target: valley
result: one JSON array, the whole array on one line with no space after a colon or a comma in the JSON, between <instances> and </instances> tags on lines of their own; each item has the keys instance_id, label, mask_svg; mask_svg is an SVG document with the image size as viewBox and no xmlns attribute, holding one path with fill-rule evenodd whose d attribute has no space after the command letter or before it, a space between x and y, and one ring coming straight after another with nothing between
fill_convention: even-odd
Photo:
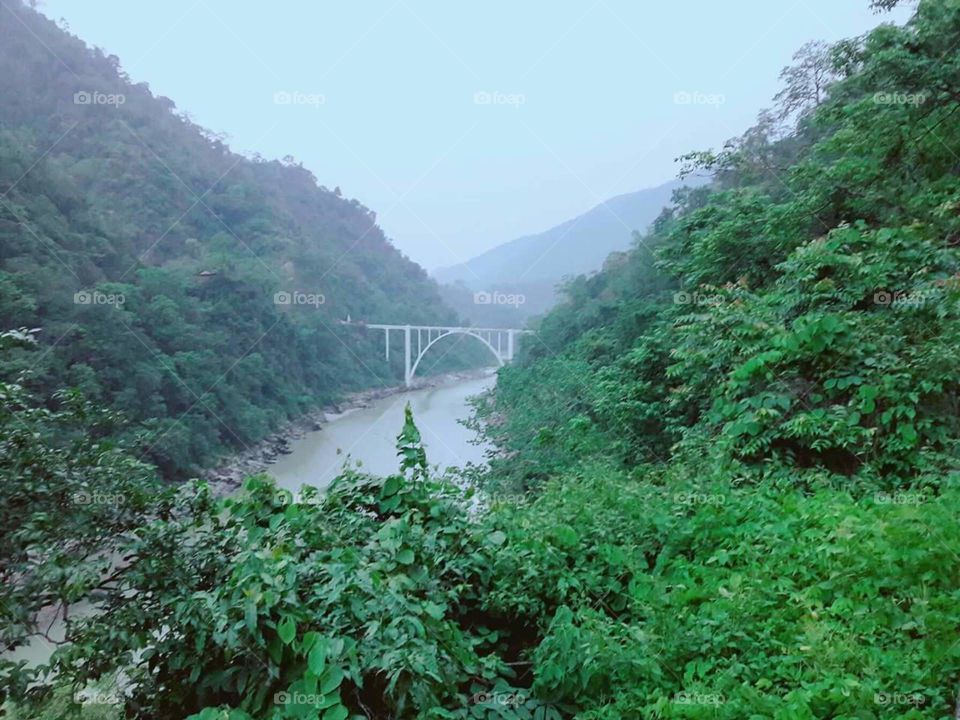
<instances>
[{"instance_id":1,"label":"valley","mask_svg":"<svg viewBox=\"0 0 960 720\"><path fill-rule=\"evenodd\" d=\"M413 3L284 4L259 9L221 0L85 4L0 0L0 717L16 720L619 720L623 719L944 720L960 717L960 134L960 4L955 0L807 0L797 5L603 2L590 7ZM185 107L222 121L239 139L200 125ZM148 85L141 74L184 97L184 108ZM124 47L124 59L93 43Z\"/></svg>"}]
</instances>

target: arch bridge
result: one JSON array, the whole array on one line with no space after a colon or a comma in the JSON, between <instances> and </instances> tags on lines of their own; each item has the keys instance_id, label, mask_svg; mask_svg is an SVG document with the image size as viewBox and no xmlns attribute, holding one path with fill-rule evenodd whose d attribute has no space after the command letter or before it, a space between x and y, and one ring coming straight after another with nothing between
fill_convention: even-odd
<instances>
[{"instance_id":1,"label":"arch bridge","mask_svg":"<svg viewBox=\"0 0 960 720\"><path fill-rule=\"evenodd\" d=\"M532 332L528 330L502 328L485 328L442 326L367 324L367 328L385 331L385 356L388 361L390 357L390 342L391 330L403 333L405 364L405 385L411 387L416 370L427 351L440 340L451 335L459 334L474 337L484 344L492 353L501 367L514 358L516 336ZM415 353L413 347L416 343Z\"/></svg>"}]
</instances>

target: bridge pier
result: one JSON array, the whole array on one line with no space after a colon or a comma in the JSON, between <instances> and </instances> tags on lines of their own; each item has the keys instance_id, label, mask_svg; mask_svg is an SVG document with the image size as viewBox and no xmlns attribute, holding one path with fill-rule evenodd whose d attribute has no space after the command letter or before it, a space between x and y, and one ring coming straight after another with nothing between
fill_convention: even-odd
<instances>
[{"instance_id":1,"label":"bridge pier","mask_svg":"<svg viewBox=\"0 0 960 720\"><path fill-rule=\"evenodd\" d=\"M411 362L411 326L407 325L404 329L405 333L405 383L406 387L410 387L412 383Z\"/></svg>"}]
</instances>

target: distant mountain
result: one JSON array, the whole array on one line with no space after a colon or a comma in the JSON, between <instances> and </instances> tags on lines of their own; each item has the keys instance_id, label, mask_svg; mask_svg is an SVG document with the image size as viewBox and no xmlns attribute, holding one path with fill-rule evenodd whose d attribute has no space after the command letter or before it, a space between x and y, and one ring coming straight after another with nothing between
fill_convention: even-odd
<instances>
[{"instance_id":1,"label":"distant mountain","mask_svg":"<svg viewBox=\"0 0 960 720\"><path fill-rule=\"evenodd\" d=\"M458 312L478 323L494 318L502 322L512 317L516 322L544 311L555 302L555 286L566 276L574 276L599 270L610 253L629 249L634 230L644 232L670 202L673 191L686 185L697 186L706 183L704 178L691 178L683 181L674 180L655 187L613 197L583 214L540 233L521 237L498 246L464 263L434 271L434 277L444 285L443 296ZM523 302L486 303L484 293L523 297ZM479 292L475 302L471 296Z\"/></svg>"},{"instance_id":2,"label":"distant mountain","mask_svg":"<svg viewBox=\"0 0 960 720\"><path fill-rule=\"evenodd\" d=\"M434 275L440 282L453 283L459 281L476 290L489 290L490 283L530 283L558 281L564 276L599 270L609 253L628 249L633 230L644 231L670 201L673 191L685 185L702 184L697 180L673 180L658 186L617 196L597 205L587 212L540 233L521 237L498 246L464 263L435 271Z\"/></svg>"}]
</instances>

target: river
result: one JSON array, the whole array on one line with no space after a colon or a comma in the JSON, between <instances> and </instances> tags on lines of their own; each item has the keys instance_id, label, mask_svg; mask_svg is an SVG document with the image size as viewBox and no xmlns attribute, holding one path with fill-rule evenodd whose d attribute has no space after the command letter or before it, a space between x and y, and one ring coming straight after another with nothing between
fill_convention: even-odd
<instances>
[{"instance_id":1,"label":"river","mask_svg":"<svg viewBox=\"0 0 960 720\"><path fill-rule=\"evenodd\" d=\"M422 437L429 464L442 470L449 467L483 463L487 446L478 443L475 434L458 421L468 418L472 412L467 399L491 388L497 379L493 371L486 376L403 393L371 401L369 406L349 410L343 414L330 416L322 428L290 442L291 453L283 456L266 470L283 487L296 492L304 483L324 488L340 473L345 463L359 464L364 471L379 475L395 473L398 469L396 438L403 426L405 405L409 402Z\"/></svg>"},{"instance_id":2,"label":"river","mask_svg":"<svg viewBox=\"0 0 960 720\"><path fill-rule=\"evenodd\" d=\"M364 470L375 474L386 475L397 471L396 437L402 429L405 403L410 403L425 446L429 463L443 468L484 463L486 446L475 443L476 435L458 422L472 415L468 399L493 387L497 377L491 369L490 375L402 393L371 401L369 405L330 416L322 428L290 442L291 453L283 456L266 470L281 486L295 492L305 483L325 488L339 473L345 462L360 462ZM26 660L31 666L47 661L54 648L41 637L35 636L30 643L2 656L9 661ZM63 623L47 614L43 618L44 627L51 623L50 635L62 639ZM76 616L79 608L75 605L70 613ZM80 610L89 611L85 603Z\"/></svg>"}]
</instances>

